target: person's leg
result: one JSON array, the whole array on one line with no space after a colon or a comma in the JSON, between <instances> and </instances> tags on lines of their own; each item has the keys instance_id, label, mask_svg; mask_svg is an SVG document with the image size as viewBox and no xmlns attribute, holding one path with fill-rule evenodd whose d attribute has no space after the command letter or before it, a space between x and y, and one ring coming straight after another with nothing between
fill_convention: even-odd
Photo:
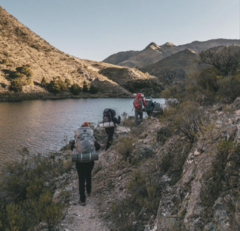
<instances>
[{"instance_id":1,"label":"person's leg","mask_svg":"<svg viewBox=\"0 0 240 231\"><path fill-rule=\"evenodd\" d=\"M140 118L142 121L143 117L143 112L141 111L139 111Z\"/></svg>"},{"instance_id":2,"label":"person's leg","mask_svg":"<svg viewBox=\"0 0 240 231\"><path fill-rule=\"evenodd\" d=\"M79 182L79 190L80 200L81 202L85 202L86 197L85 194L85 185L86 171L86 167L84 163L77 163L76 165L78 174Z\"/></svg>"},{"instance_id":3,"label":"person's leg","mask_svg":"<svg viewBox=\"0 0 240 231\"><path fill-rule=\"evenodd\" d=\"M138 125L138 111L135 110L135 127L139 126Z\"/></svg>"},{"instance_id":4,"label":"person's leg","mask_svg":"<svg viewBox=\"0 0 240 231\"><path fill-rule=\"evenodd\" d=\"M114 128L115 127L112 127L107 129L108 138L106 147L105 151L106 150L111 146L113 140Z\"/></svg>"},{"instance_id":5,"label":"person's leg","mask_svg":"<svg viewBox=\"0 0 240 231\"><path fill-rule=\"evenodd\" d=\"M86 171L86 189L88 194L91 194L92 189L91 180L91 175L94 165L94 161L93 161L89 163L88 164Z\"/></svg>"}]
</instances>

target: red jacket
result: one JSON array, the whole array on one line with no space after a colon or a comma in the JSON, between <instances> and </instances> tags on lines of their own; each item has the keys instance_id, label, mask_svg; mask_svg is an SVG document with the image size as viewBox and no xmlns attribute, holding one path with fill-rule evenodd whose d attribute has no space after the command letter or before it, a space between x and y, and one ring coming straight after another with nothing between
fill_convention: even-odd
<instances>
[{"instance_id":1,"label":"red jacket","mask_svg":"<svg viewBox=\"0 0 240 231\"><path fill-rule=\"evenodd\" d=\"M144 99L145 98L143 98L141 93L137 93L137 94L133 102L133 103L135 110L136 111L140 111L138 110L140 109L136 108L134 102L135 104L135 100L139 100L139 98L142 102L142 104L145 108L147 104L146 103ZM143 110L143 106L142 108L140 110Z\"/></svg>"}]
</instances>

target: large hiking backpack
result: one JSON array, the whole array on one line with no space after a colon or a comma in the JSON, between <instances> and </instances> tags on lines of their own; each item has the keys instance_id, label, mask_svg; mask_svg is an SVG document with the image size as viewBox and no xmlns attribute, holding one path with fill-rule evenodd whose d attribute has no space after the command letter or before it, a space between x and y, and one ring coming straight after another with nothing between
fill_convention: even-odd
<instances>
[{"instance_id":1,"label":"large hiking backpack","mask_svg":"<svg viewBox=\"0 0 240 231\"><path fill-rule=\"evenodd\" d=\"M133 102L133 104L136 110L142 110L143 105L142 98L141 100L142 94L141 93L137 93Z\"/></svg>"},{"instance_id":2,"label":"large hiking backpack","mask_svg":"<svg viewBox=\"0 0 240 231\"><path fill-rule=\"evenodd\" d=\"M153 112L154 107L154 103L152 101L152 97L148 96L150 97L146 97L145 99L147 106L146 107L146 111L149 112Z\"/></svg>"},{"instance_id":3,"label":"large hiking backpack","mask_svg":"<svg viewBox=\"0 0 240 231\"><path fill-rule=\"evenodd\" d=\"M163 114L163 109L160 104L161 103L154 102L154 112L153 110L154 115L157 115L155 116Z\"/></svg>"},{"instance_id":4,"label":"large hiking backpack","mask_svg":"<svg viewBox=\"0 0 240 231\"><path fill-rule=\"evenodd\" d=\"M92 129L89 127L82 127L75 131L75 150L77 152L72 154L72 159L73 161L84 162L88 162L94 160L98 160L98 155L95 151L95 138L94 138Z\"/></svg>"},{"instance_id":5,"label":"large hiking backpack","mask_svg":"<svg viewBox=\"0 0 240 231\"><path fill-rule=\"evenodd\" d=\"M113 118L116 114L115 110L108 108L106 108L103 112L103 123L108 122L113 122Z\"/></svg>"}]
</instances>

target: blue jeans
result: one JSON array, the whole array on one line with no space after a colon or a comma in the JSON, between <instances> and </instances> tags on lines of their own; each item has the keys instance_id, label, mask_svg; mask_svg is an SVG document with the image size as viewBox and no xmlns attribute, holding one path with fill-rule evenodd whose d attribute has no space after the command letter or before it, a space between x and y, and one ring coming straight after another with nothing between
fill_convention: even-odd
<instances>
[{"instance_id":1,"label":"blue jeans","mask_svg":"<svg viewBox=\"0 0 240 231\"><path fill-rule=\"evenodd\" d=\"M138 116L140 116L140 119L143 119L143 113L144 112L140 111L135 110L135 127L139 126L138 125Z\"/></svg>"}]
</instances>

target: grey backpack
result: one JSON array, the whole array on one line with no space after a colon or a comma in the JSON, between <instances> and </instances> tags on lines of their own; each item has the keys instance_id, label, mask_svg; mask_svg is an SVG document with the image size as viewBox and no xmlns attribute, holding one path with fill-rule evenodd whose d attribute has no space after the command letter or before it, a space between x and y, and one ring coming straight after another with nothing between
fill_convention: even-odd
<instances>
[{"instance_id":1,"label":"grey backpack","mask_svg":"<svg viewBox=\"0 0 240 231\"><path fill-rule=\"evenodd\" d=\"M95 139L93 136L93 132L91 128L89 127L82 127L75 131L75 144L76 152L79 153L90 153L95 151Z\"/></svg>"}]
</instances>

